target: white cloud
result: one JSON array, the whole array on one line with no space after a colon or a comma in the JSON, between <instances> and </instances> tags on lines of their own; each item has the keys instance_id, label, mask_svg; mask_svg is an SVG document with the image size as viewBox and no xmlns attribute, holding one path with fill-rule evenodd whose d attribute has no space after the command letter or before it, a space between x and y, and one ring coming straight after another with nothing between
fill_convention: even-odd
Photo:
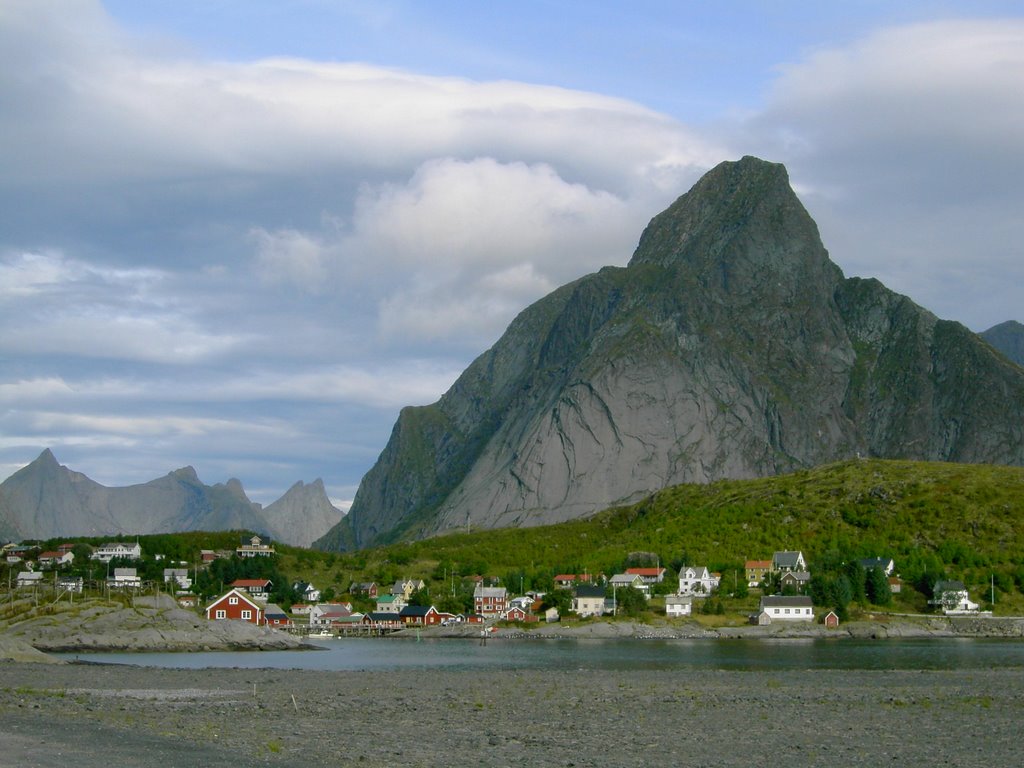
<instances>
[{"instance_id":1,"label":"white cloud","mask_svg":"<svg viewBox=\"0 0 1024 768\"><path fill-rule=\"evenodd\" d=\"M263 280L270 283L279 282L291 283L314 294L325 290L330 256L325 246L319 239L293 229L287 229L269 232L261 228L254 228L250 234L256 244L256 256L258 269Z\"/></svg>"},{"instance_id":2,"label":"white cloud","mask_svg":"<svg viewBox=\"0 0 1024 768\"><path fill-rule=\"evenodd\" d=\"M520 309L563 283L611 263L625 263L649 215L650 200L625 199L608 192L565 180L548 164L502 163L490 157L464 161L446 157L422 164L406 183L364 187L356 206L351 228L318 254L332 253L343 283L376 284L379 292L380 330L384 338L425 339L465 338L477 346L492 340Z\"/></svg>"},{"instance_id":3,"label":"white cloud","mask_svg":"<svg viewBox=\"0 0 1024 768\"><path fill-rule=\"evenodd\" d=\"M846 46L815 50L800 61L783 66L763 113L748 121L744 141L765 156L785 160L835 260L850 274L876 276L944 317L960 320L979 330L1020 314L1019 286L1024 284L1024 269L1017 244L1024 239L1024 190L1019 181L1024 171L1024 22L1016 19L980 21L952 20L881 29Z\"/></svg>"},{"instance_id":4,"label":"white cloud","mask_svg":"<svg viewBox=\"0 0 1024 768\"><path fill-rule=\"evenodd\" d=\"M151 53L119 31L96 3L78 2L70 13L48 3L16 2L0 25L0 67L7 72L0 82L18 107L0 114L0 133L11 152L5 172L9 177L30 180L82 179L183 178L215 171L292 174L332 167L395 169L402 172L432 157L490 155L539 162L556 159L575 172L626 184L655 167L686 171L707 162L712 143L636 103L592 93L506 81L485 82L429 76L357 63L328 63L285 58L236 63L184 59L160 50ZM609 136L615 136L615 152L609 152Z\"/></svg>"},{"instance_id":5,"label":"white cloud","mask_svg":"<svg viewBox=\"0 0 1024 768\"><path fill-rule=\"evenodd\" d=\"M61 253L10 253L0 261L0 311L6 331L0 338L0 351L21 354L61 354L97 358L114 358L183 364L222 354L244 342L239 334L206 331L192 315L196 314L168 282L166 271L149 268L113 268L64 257Z\"/></svg>"}]
</instances>

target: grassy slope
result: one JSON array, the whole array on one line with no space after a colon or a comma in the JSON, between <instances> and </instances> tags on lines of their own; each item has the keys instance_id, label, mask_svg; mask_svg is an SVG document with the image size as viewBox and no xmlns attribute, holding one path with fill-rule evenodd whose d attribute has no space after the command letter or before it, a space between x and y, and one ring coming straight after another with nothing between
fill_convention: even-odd
<instances>
[{"instance_id":1,"label":"grassy slope","mask_svg":"<svg viewBox=\"0 0 1024 768\"><path fill-rule=\"evenodd\" d=\"M812 564L836 550L844 557L893 556L906 583L929 584L943 574L966 581L975 600L987 600L992 576L996 576L998 613L1024 613L1024 468L994 466L869 460L844 462L773 478L672 487L632 506L603 512L590 519L544 527L463 533L346 554L327 553L279 545L279 570L291 580L308 580L341 596L352 581L374 581L386 587L399 578L425 578L434 594L449 591L452 570L460 576L479 574L503 577L515 591L561 572L618 572L631 552L654 552L665 565L704 564L725 574L725 584L746 559L768 559L776 549L801 549ZM219 534L194 533L141 537L145 549L192 561L199 547L234 549L243 534L234 532ZM916 610L925 608L925 595L908 589L896 607Z\"/></svg>"},{"instance_id":2,"label":"grassy slope","mask_svg":"<svg viewBox=\"0 0 1024 768\"><path fill-rule=\"evenodd\" d=\"M306 556L306 574L341 586L349 577L386 583L407 576L429 577L433 571L503 575L522 570L527 577L545 571L618 571L631 551L657 552L663 564L684 560L728 572L748 559L769 559L776 549L801 549L812 563L834 549L848 557L893 556L905 580L929 582L942 573L966 581L977 599L987 597L992 573L1002 590L996 602L1024 608L1024 598L1013 581L1024 582L1024 469L1015 467L868 460L842 462L775 478L677 486L657 493L637 505L603 512L590 519L552 526L458 534L346 555Z\"/></svg>"}]
</instances>

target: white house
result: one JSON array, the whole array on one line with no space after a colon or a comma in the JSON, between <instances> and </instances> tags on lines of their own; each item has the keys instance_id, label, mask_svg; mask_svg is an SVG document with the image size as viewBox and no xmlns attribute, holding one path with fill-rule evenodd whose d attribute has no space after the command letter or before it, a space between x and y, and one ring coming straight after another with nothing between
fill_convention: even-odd
<instances>
[{"instance_id":1,"label":"white house","mask_svg":"<svg viewBox=\"0 0 1024 768\"><path fill-rule=\"evenodd\" d=\"M244 544L236 548L235 552L239 558L266 557L272 556L277 552L272 546L263 544L262 539L257 535L251 538L249 544Z\"/></svg>"},{"instance_id":2,"label":"white house","mask_svg":"<svg viewBox=\"0 0 1024 768\"><path fill-rule=\"evenodd\" d=\"M58 578L56 585L58 590L79 594L83 592L83 578L80 576L64 576Z\"/></svg>"},{"instance_id":3,"label":"white house","mask_svg":"<svg viewBox=\"0 0 1024 768\"><path fill-rule=\"evenodd\" d=\"M192 580L189 576L188 568L165 568L163 571L163 578L165 583L175 583L177 588L181 590L188 590L192 585Z\"/></svg>"},{"instance_id":4,"label":"white house","mask_svg":"<svg viewBox=\"0 0 1024 768\"><path fill-rule=\"evenodd\" d=\"M667 617L675 617L688 616L692 614L692 605L693 599L691 596L677 595L667 595L665 598L665 608Z\"/></svg>"},{"instance_id":5,"label":"white house","mask_svg":"<svg viewBox=\"0 0 1024 768\"><path fill-rule=\"evenodd\" d=\"M708 596L719 586L719 579L704 566L686 566L680 570L678 594L682 596Z\"/></svg>"},{"instance_id":6,"label":"white house","mask_svg":"<svg viewBox=\"0 0 1024 768\"><path fill-rule=\"evenodd\" d=\"M140 559L142 555L141 545L139 543L111 542L98 547L90 556L90 559L97 560L103 562L109 562L114 558Z\"/></svg>"},{"instance_id":7,"label":"white house","mask_svg":"<svg viewBox=\"0 0 1024 768\"><path fill-rule=\"evenodd\" d=\"M137 568L114 568L114 574L107 579L108 586L113 589L141 588L141 577L137 576Z\"/></svg>"},{"instance_id":8,"label":"white house","mask_svg":"<svg viewBox=\"0 0 1024 768\"><path fill-rule=\"evenodd\" d=\"M647 584L657 584L662 583L666 570L664 567L631 567L626 569L625 573L629 575L639 575Z\"/></svg>"},{"instance_id":9,"label":"white house","mask_svg":"<svg viewBox=\"0 0 1024 768\"><path fill-rule=\"evenodd\" d=\"M17 575L16 584L17 587L29 587L43 584L42 578L43 580L43 572L26 571L22 571Z\"/></svg>"},{"instance_id":10,"label":"white house","mask_svg":"<svg viewBox=\"0 0 1024 768\"><path fill-rule=\"evenodd\" d=\"M339 623L348 618L357 615L361 618L361 615L353 613L350 606L342 604L317 604L310 609L309 616L309 623L310 627L330 627L335 623Z\"/></svg>"},{"instance_id":11,"label":"white house","mask_svg":"<svg viewBox=\"0 0 1024 768\"><path fill-rule=\"evenodd\" d=\"M763 596L760 601L760 611L758 615L758 624L769 624L776 621L793 621L814 622L813 604L810 597L804 596Z\"/></svg>"},{"instance_id":12,"label":"white house","mask_svg":"<svg viewBox=\"0 0 1024 768\"><path fill-rule=\"evenodd\" d=\"M298 581L293 584L293 591L299 594L301 599L306 602L315 603L321 599L321 591L315 587L310 583L302 581Z\"/></svg>"},{"instance_id":13,"label":"white house","mask_svg":"<svg viewBox=\"0 0 1024 768\"><path fill-rule=\"evenodd\" d=\"M402 595L387 594L383 595L379 595L376 602L376 613L389 613L400 614L402 609L407 607L408 603Z\"/></svg>"},{"instance_id":14,"label":"white house","mask_svg":"<svg viewBox=\"0 0 1024 768\"><path fill-rule=\"evenodd\" d=\"M571 610L579 616L583 617L592 616L601 616L605 611L605 588L599 585L583 584L577 586L571 605Z\"/></svg>"},{"instance_id":15,"label":"white house","mask_svg":"<svg viewBox=\"0 0 1024 768\"><path fill-rule=\"evenodd\" d=\"M944 613L949 614L972 612L979 610L979 605L969 599L969 594L965 585L961 581L941 580L936 583L933 592L933 598L929 602L933 606L941 607Z\"/></svg>"},{"instance_id":16,"label":"white house","mask_svg":"<svg viewBox=\"0 0 1024 768\"><path fill-rule=\"evenodd\" d=\"M66 551L46 551L39 554L37 561L40 566L59 567L63 565L70 565L74 559L74 555L72 551L68 550Z\"/></svg>"}]
</instances>

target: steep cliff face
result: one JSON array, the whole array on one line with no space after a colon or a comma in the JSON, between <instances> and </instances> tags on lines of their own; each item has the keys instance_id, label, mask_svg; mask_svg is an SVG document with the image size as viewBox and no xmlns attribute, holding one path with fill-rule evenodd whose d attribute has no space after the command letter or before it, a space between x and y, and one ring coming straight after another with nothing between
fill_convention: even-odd
<instances>
[{"instance_id":1,"label":"steep cliff face","mask_svg":"<svg viewBox=\"0 0 1024 768\"><path fill-rule=\"evenodd\" d=\"M400 537L428 535L453 528L544 524L579 517L680 482L764 476L859 454L895 458L1024 463L1020 420L1005 413L1024 414L1024 374L960 325L941 321L876 281L847 279L829 259L814 223L790 188L785 168L750 157L718 166L647 227L627 268L607 268L558 290L521 313L493 348L476 360L436 405L404 409L381 458L362 482L348 517L317 544L326 548L352 548Z\"/></svg>"}]
</instances>

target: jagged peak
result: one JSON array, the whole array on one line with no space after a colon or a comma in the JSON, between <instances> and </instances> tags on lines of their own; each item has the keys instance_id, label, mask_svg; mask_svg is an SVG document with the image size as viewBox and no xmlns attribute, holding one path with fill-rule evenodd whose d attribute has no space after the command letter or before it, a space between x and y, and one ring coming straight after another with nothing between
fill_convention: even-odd
<instances>
[{"instance_id":1,"label":"jagged peak","mask_svg":"<svg viewBox=\"0 0 1024 768\"><path fill-rule=\"evenodd\" d=\"M652 220L642 235L629 265L653 264L687 270L703 276L720 274L723 268L745 265L750 278L763 281L765 269L774 275L787 274L798 279L809 272L827 272L830 279L841 279L841 272L829 260L815 224L791 187L785 166L747 155L740 160L723 162L708 172L687 192ZM724 290L731 292L734 286L722 280Z\"/></svg>"},{"instance_id":2,"label":"jagged peak","mask_svg":"<svg viewBox=\"0 0 1024 768\"><path fill-rule=\"evenodd\" d=\"M170 472L169 475L181 480L195 482L199 482L198 474L194 468L189 465Z\"/></svg>"},{"instance_id":3,"label":"jagged peak","mask_svg":"<svg viewBox=\"0 0 1024 768\"><path fill-rule=\"evenodd\" d=\"M32 463L42 466L49 465L57 467L61 466L50 448L46 447Z\"/></svg>"},{"instance_id":4,"label":"jagged peak","mask_svg":"<svg viewBox=\"0 0 1024 768\"><path fill-rule=\"evenodd\" d=\"M244 499L248 502L248 498L241 481L236 478L230 478L225 485L225 487L229 492L237 497Z\"/></svg>"}]
</instances>

